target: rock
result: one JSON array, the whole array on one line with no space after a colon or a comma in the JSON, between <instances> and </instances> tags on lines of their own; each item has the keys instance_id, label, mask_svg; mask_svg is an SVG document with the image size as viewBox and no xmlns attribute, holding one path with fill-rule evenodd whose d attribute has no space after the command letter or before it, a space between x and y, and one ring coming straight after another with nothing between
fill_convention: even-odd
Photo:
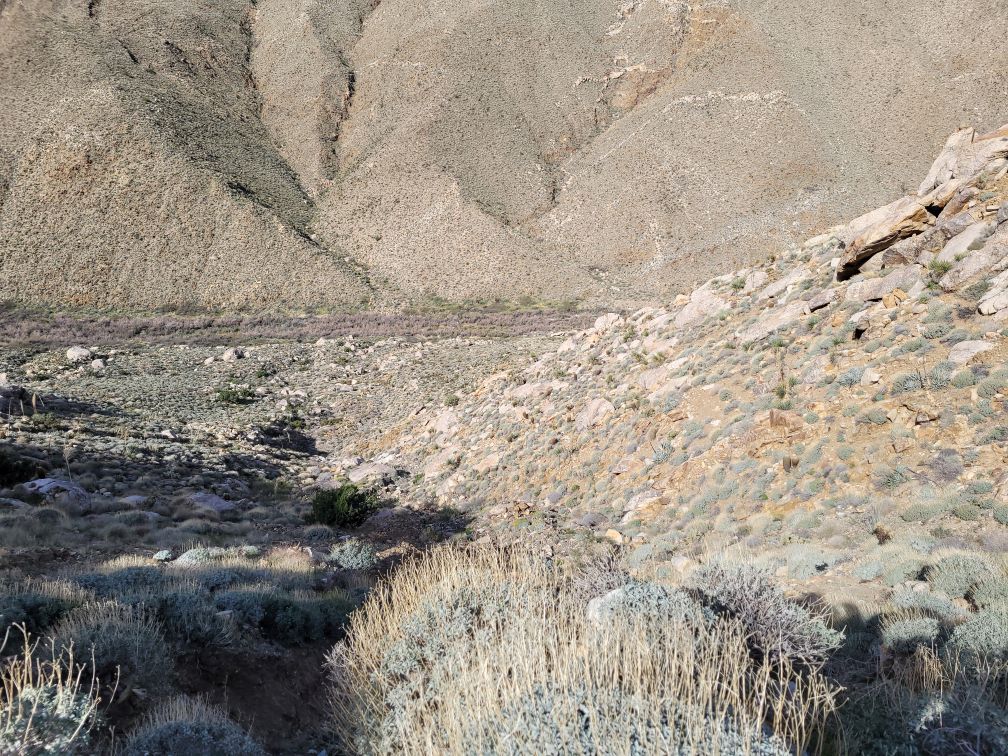
<instances>
[{"instance_id":1,"label":"rock","mask_svg":"<svg viewBox=\"0 0 1008 756\"><path fill-rule=\"evenodd\" d=\"M721 312L730 308L729 304L710 290L708 284L691 293L689 301L676 316L674 322L675 326L680 328L706 317L715 316Z\"/></svg>"},{"instance_id":2,"label":"rock","mask_svg":"<svg viewBox=\"0 0 1008 756\"><path fill-rule=\"evenodd\" d=\"M232 347L225 350L221 358L224 362L234 362L245 357L245 352L240 348Z\"/></svg>"},{"instance_id":3,"label":"rock","mask_svg":"<svg viewBox=\"0 0 1008 756\"><path fill-rule=\"evenodd\" d=\"M1001 273L991 280L991 288L983 296L978 304L978 310L981 314L988 315L992 315L1008 307L1008 270L1001 272Z\"/></svg>"},{"instance_id":4,"label":"rock","mask_svg":"<svg viewBox=\"0 0 1008 756\"><path fill-rule=\"evenodd\" d=\"M775 331L793 322L803 316L809 314L809 309L806 302L797 301L767 311L764 316L753 324L735 333L737 339L744 344L763 339Z\"/></svg>"},{"instance_id":5,"label":"rock","mask_svg":"<svg viewBox=\"0 0 1008 756\"><path fill-rule=\"evenodd\" d=\"M908 290L920 280L920 275L918 265L900 267L885 277L858 281L849 285L845 294L845 300L861 302L881 300L885 295L897 289Z\"/></svg>"},{"instance_id":6,"label":"rock","mask_svg":"<svg viewBox=\"0 0 1008 756\"><path fill-rule=\"evenodd\" d=\"M952 347L949 352L948 361L958 365L965 365L978 355L995 348L995 345L987 341L976 340L972 341L965 341L959 342Z\"/></svg>"},{"instance_id":7,"label":"rock","mask_svg":"<svg viewBox=\"0 0 1008 756\"><path fill-rule=\"evenodd\" d=\"M443 473L446 469L456 469L461 458L461 450L455 446L449 446L428 457L424 464L423 473L425 478L433 478L438 476Z\"/></svg>"},{"instance_id":8,"label":"rock","mask_svg":"<svg viewBox=\"0 0 1008 756\"><path fill-rule=\"evenodd\" d=\"M440 413L433 423L432 427L435 433L446 435L453 435L458 428L459 424L459 417L453 410L447 410Z\"/></svg>"},{"instance_id":9,"label":"rock","mask_svg":"<svg viewBox=\"0 0 1008 756\"><path fill-rule=\"evenodd\" d=\"M396 476L396 472L394 468L389 465L371 462L372 463L364 463L353 468L347 472L347 477L351 483L358 483L369 479L373 479L383 483L392 481Z\"/></svg>"},{"instance_id":10,"label":"rock","mask_svg":"<svg viewBox=\"0 0 1008 756\"><path fill-rule=\"evenodd\" d=\"M23 509L29 506L26 502L17 499L5 497L0 497L0 508L4 508L18 510Z\"/></svg>"},{"instance_id":11,"label":"rock","mask_svg":"<svg viewBox=\"0 0 1008 756\"><path fill-rule=\"evenodd\" d=\"M746 277L744 285L742 289L742 294L748 294L765 285L769 278L769 276L764 270L751 271Z\"/></svg>"},{"instance_id":12,"label":"rock","mask_svg":"<svg viewBox=\"0 0 1008 756\"><path fill-rule=\"evenodd\" d=\"M975 130L971 128L961 128L948 137L942 150L918 189L918 195L922 197L928 194L938 187L959 176L961 171L966 168L967 152L970 148L975 137Z\"/></svg>"},{"instance_id":13,"label":"rock","mask_svg":"<svg viewBox=\"0 0 1008 756\"><path fill-rule=\"evenodd\" d=\"M782 428L787 432L800 429L804 424L804 420L798 413L785 410L771 409L769 412L769 423L771 427Z\"/></svg>"},{"instance_id":14,"label":"rock","mask_svg":"<svg viewBox=\"0 0 1008 756\"><path fill-rule=\"evenodd\" d=\"M932 228L918 234L898 241L878 255L882 261L882 265L884 269L894 268L913 263L926 264L933 256L939 252L946 242L946 237L936 229Z\"/></svg>"},{"instance_id":15,"label":"rock","mask_svg":"<svg viewBox=\"0 0 1008 756\"><path fill-rule=\"evenodd\" d=\"M609 414L614 410L614 404L603 398L595 398L586 407L579 412L575 419L575 427L579 430L585 430L598 424Z\"/></svg>"},{"instance_id":16,"label":"rock","mask_svg":"<svg viewBox=\"0 0 1008 756\"><path fill-rule=\"evenodd\" d=\"M72 346L66 352L66 360L71 365L75 365L90 361L92 358L92 351L82 346Z\"/></svg>"},{"instance_id":17,"label":"rock","mask_svg":"<svg viewBox=\"0 0 1008 756\"><path fill-rule=\"evenodd\" d=\"M96 372L100 372L106 368L106 361L102 359L94 359L90 364L91 369Z\"/></svg>"},{"instance_id":18,"label":"rock","mask_svg":"<svg viewBox=\"0 0 1008 756\"><path fill-rule=\"evenodd\" d=\"M491 453L476 463L473 468L476 473L481 475L489 472L497 468L500 464L501 456L499 453Z\"/></svg>"},{"instance_id":19,"label":"rock","mask_svg":"<svg viewBox=\"0 0 1008 756\"><path fill-rule=\"evenodd\" d=\"M223 558L227 553L226 549L219 547L197 547L188 550L180 555L173 563L180 566L204 564Z\"/></svg>"},{"instance_id":20,"label":"rock","mask_svg":"<svg viewBox=\"0 0 1008 756\"><path fill-rule=\"evenodd\" d=\"M951 239L936 257L939 262L955 263L970 251L980 249L995 230L996 224L992 221L975 223Z\"/></svg>"},{"instance_id":21,"label":"rock","mask_svg":"<svg viewBox=\"0 0 1008 756\"><path fill-rule=\"evenodd\" d=\"M169 550L162 550L155 553L152 557L154 561L161 562L166 562L171 561L172 557L172 552Z\"/></svg>"},{"instance_id":22,"label":"rock","mask_svg":"<svg viewBox=\"0 0 1008 756\"><path fill-rule=\"evenodd\" d=\"M622 318L616 313L607 313L597 318L594 324L594 328L595 332L600 333L605 332L613 328L617 325L622 322Z\"/></svg>"},{"instance_id":23,"label":"rock","mask_svg":"<svg viewBox=\"0 0 1008 756\"><path fill-rule=\"evenodd\" d=\"M79 485L71 481L52 478L43 478L26 482L23 486L28 493L40 496L51 502L68 504L82 508L87 508L91 501L91 495Z\"/></svg>"},{"instance_id":24,"label":"rock","mask_svg":"<svg viewBox=\"0 0 1008 756\"><path fill-rule=\"evenodd\" d=\"M610 528L604 533L604 538L616 545L623 545L626 539L625 539L624 535L617 530Z\"/></svg>"},{"instance_id":25,"label":"rock","mask_svg":"<svg viewBox=\"0 0 1008 756\"><path fill-rule=\"evenodd\" d=\"M209 492L198 492L191 495L187 499L189 503L198 508L219 513L230 511L236 508L236 504L226 500L221 497Z\"/></svg>"},{"instance_id":26,"label":"rock","mask_svg":"<svg viewBox=\"0 0 1008 756\"><path fill-rule=\"evenodd\" d=\"M946 291L954 291L978 274L987 270L992 267L996 260L991 254L984 250L979 250L969 254L954 265L948 272L944 274L938 282L942 289Z\"/></svg>"},{"instance_id":27,"label":"rock","mask_svg":"<svg viewBox=\"0 0 1008 756\"><path fill-rule=\"evenodd\" d=\"M873 368L866 368L862 376L860 383L863 387L877 383L881 380L881 373Z\"/></svg>"},{"instance_id":28,"label":"rock","mask_svg":"<svg viewBox=\"0 0 1008 756\"><path fill-rule=\"evenodd\" d=\"M864 262L901 239L923 232L933 225L935 219L917 197L906 197L859 217L850 223L840 235L847 245L837 270L837 280L844 280L856 274Z\"/></svg>"},{"instance_id":29,"label":"rock","mask_svg":"<svg viewBox=\"0 0 1008 756\"><path fill-rule=\"evenodd\" d=\"M839 290L835 287L830 287L820 292L807 300L807 304L810 311L815 311L824 308L839 298Z\"/></svg>"},{"instance_id":30,"label":"rock","mask_svg":"<svg viewBox=\"0 0 1008 756\"><path fill-rule=\"evenodd\" d=\"M1005 201L1000 207L996 216L996 221L998 225L1008 223L1008 201Z\"/></svg>"},{"instance_id":31,"label":"rock","mask_svg":"<svg viewBox=\"0 0 1008 756\"><path fill-rule=\"evenodd\" d=\"M968 212L963 211L947 217L943 215L939 216L936 222L936 228L944 235L946 239L951 239L963 232L976 223L976 219Z\"/></svg>"},{"instance_id":32,"label":"rock","mask_svg":"<svg viewBox=\"0 0 1008 756\"><path fill-rule=\"evenodd\" d=\"M757 294L755 300L760 301L771 298L775 298L786 292L788 288L807 278L809 274L807 268L802 266L794 269L786 276L770 284Z\"/></svg>"}]
</instances>

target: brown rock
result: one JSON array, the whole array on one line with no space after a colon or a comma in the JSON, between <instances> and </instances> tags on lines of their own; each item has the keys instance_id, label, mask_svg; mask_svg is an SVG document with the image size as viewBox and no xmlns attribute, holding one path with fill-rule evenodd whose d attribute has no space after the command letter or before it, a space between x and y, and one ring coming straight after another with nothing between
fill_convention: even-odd
<instances>
[{"instance_id":1,"label":"brown rock","mask_svg":"<svg viewBox=\"0 0 1008 756\"><path fill-rule=\"evenodd\" d=\"M888 205L871 212L852 221L842 233L842 237L848 245L837 270L837 280L844 280L856 274L864 262L901 239L923 232L933 225L935 220L918 197L904 197Z\"/></svg>"}]
</instances>

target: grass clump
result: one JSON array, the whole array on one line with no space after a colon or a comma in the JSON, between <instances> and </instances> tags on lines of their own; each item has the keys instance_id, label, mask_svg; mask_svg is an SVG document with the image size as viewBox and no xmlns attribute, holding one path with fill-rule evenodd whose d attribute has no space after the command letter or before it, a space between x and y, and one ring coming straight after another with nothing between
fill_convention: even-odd
<instances>
[{"instance_id":1,"label":"grass clump","mask_svg":"<svg viewBox=\"0 0 1008 756\"><path fill-rule=\"evenodd\" d=\"M320 524L342 528L354 528L360 526L378 507L377 495L372 491L360 489L356 486L348 483L333 489L320 490L315 493L307 520L310 524Z\"/></svg>"}]
</instances>

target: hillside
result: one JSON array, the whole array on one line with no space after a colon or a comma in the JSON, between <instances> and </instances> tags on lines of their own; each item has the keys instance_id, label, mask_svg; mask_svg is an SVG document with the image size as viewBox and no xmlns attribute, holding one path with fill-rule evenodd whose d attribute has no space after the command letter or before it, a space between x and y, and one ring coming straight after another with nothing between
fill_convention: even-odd
<instances>
[{"instance_id":1,"label":"hillside","mask_svg":"<svg viewBox=\"0 0 1008 756\"><path fill-rule=\"evenodd\" d=\"M316 0L167 4L142 0L19 0L0 3L0 299L53 306L110 309L352 309L432 301L579 300L591 305L635 301L681 292L701 280L756 261L791 241L857 214L906 189L950 125L964 120L990 128L1003 121L1008 54L995 31L1008 25L1004 4L867 3L634 2L414 4L394 0L327 3Z\"/></svg>"},{"instance_id":2,"label":"hillside","mask_svg":"<svg viewBox=\"0 0 1008 756\"><path fill-rule=\"evenodd\" d=\"M1008 125L987 133L964 127L951 135L919 185L887 204L666 301L596 316L556 312L102 317L9 310L0 315L0 513L0 624L15 640L0 649L0 752L33 753L424 754L691 754L998 756L1008 752L1008 439Z\"/></svg>"}]
</instances>

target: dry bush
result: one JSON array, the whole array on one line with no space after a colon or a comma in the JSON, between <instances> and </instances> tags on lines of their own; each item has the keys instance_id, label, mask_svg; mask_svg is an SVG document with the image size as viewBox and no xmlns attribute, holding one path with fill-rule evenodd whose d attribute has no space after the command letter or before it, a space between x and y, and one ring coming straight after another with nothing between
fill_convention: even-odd
<instances>
[{"instance_id":1,"label":"dry bush","mask_svg":"<svg viewBox=\"0 0 1008 756\"><path fill-rule=\"evenodd\" d=\"M85 674L85 668L75 662L73 647L58 650L52 642L41 651L22 627L23 646L20 653L7 660L0 672L0 754L91 754L91 731L96 721L98 708L97 683L93 676ZM4 648L11 637L9 632L3 643Z\"/></svg>"},{"instance_id":2,"label":"dry bush","mask_svg":"<svg viewBox=\"0 0 1008 756\"><path fill-rule=\"evenodd\" d=\"M610 614L603 623L590 621L576 578L519 550L462 550L441 547L400 569L393 578L376 589L363 609L353 616L346 641L335 647L328 660L333 680L334 725L345 749L358 753L451 754L605 753L610 754L791 754L809 748L830 711L834 692L817 670L799 671L788 658L754 660L744 628L736 620L720 619L705 625L668 618L660 623L645 614Z\"/></svg>"},{"instance_id":3,"label":"dry bush","mask_svg":"<svg viewBox=\"0 0 1008 756\"><path fill-rule=\"evenodd\" d=\"M168 700L157 707L148 717L143 724L130 734L122 756L144 756L163 753L198 754L205 756L262 756L266 753L253 738L227 716L225 712L207 703L204 699L180 696Z\"/></svg>"}]
</instances>

